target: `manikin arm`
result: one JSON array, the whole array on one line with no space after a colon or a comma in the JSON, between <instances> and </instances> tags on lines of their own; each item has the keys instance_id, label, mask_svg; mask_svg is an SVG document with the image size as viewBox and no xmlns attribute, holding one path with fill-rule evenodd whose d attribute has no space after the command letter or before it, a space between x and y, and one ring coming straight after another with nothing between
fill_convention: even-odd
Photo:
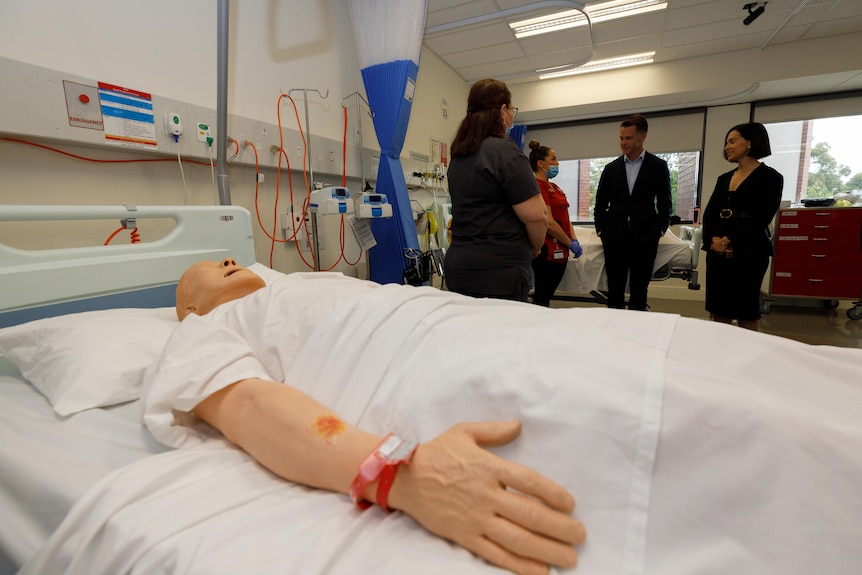
<instances>
[{"instance_id":1,"label":"manikin arm","mask_svg":"<svg viewBox=\"0 0 862 575\"><path fill-rule=\"evenodd\" d=\"M521 574L546 574L549 565L572 566L578 558L573 546L581 543L586 535L582 524L570 516L575 504L571 496L560 486L532 470L497 457L479 446L504 444L515 438L521 429L517 422L495 422L457 425L418 448L410 465L400 465L389 495L389 507L402 510L433 533L457 543L494 564ZM234 384L209 396L194 408L194 413L224 434L230 440L276 474L294 482L346 494L363 460L382 439L347 424L331 411L292 386L258 379L247 379ZM375 481L364 489L363 498L375 502L377 485Z\"/></svg>"}]
</instances>

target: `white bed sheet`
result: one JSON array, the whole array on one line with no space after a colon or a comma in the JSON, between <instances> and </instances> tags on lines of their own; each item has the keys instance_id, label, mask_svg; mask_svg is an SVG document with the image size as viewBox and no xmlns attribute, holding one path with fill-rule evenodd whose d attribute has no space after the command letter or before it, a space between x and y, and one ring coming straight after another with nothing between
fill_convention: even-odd
<instances>
[{"instance_id":1,"label":"white bed sheet","mask_svg":"<svg viewBox=\"0 0 862 575\"><path fill-rule=\"evenodd\" d=\"M607 291L607 280L605 270L605 260L601 240L595 232L595 228L581 227L574 227L575 233L584 251L581 257L576 259L570 256L564 276L557 291L578 294L589 294L594 291ZM692 246L669 230L660 240L654 267L654 272L666 265L680 269L692 269Z\"/></svg>"},{"instance_id":2,"label":"white bed sheet","mask_svg":"<svg viewBox=\"0 0 862 575\"><path fill-rule=\"evenodd\" d=\"M1 554L12 564L20 566L39 549L61 522L74 502L100 479L114 470L167 449L152 438L141 423L140 402L136 401L105 409L90 410L65 418L57 416L44 396L22 378L17 369L4 358L0 358L0 463L0 541L3 545Z\"/></svg>"},{"instance_id":3,"label":"white bed sheet","mask_svg":"<svg viewBox=\"0 0 862 575\"><path fill-rule=\"evenodd\" d=\"M374 431L394 430L424 438L459 420L518 417L525 421L523 437L498 451L507 457L534 466L571 489L578 501L577 516L585 522L589 535L574 573L585 575L680 575L724 573L856 575L862 557L857 538L862 529L862 422L857 415L862 396L858 373L862 351L814 346L700 320L602 309L540 310L514 302L479 301L502 340L475 337L475 312L455 307L398 306L381 287L387 305L416 315L386 314L377 309L345 307L315 333L291 374L348 419ZM89 491L23 574L224 573L485 573L498 571L467 553L428 534L404 515L356 511L344 496L298 487L275 477L221 439L143 459L116 472ZM525 346L533 327L549 328L539 318L560 320L570 354L556 361L551 347ZM603 411L596 406L611 406L616 398L623 408ZM629 459L628 471L616 464ZM550 373L557 385L546 385Z\"/></svg>"},{"instance_id":4,"label":"white bed sheet","mask_svg":"<svg viewBox=\"0 0 862 575\"><path fill-rule=\"evenodd\" d=\"M602 310L547 310L503 300L477 300L433 289L385 285L346 301L310 338L287 379L362 428L379 433L390 430L421 440L430 439L455 423L468 420L520 419L524 425L522 437L498 452L544 472L573 492L590 492L581 502L578 514L590 523L590 541L583 550L582 569L585 573L621 573L625 562L642 565L649 487L661 406L661 367L677 316L645 316L636 325L615 325L615 315L589 313ZM66 574L164 573L168 568L185 573L368 573L485 573L499 571L470 554L429 534L404 515L357 511L344 495L323 494L284 484L236 450L213 441L154 457L126 467L87 495L25 574L51 572L63 566ZM571 343L591 358L612 345L634 359L611 369L597 363L580 365L579 376L594 382L593 386L564 385L572 358L569 346L549 346L519 353L524 341L540 337ZM570 336L574 324L585 328L577 339ZM385 555L385 569L375 565Z\"/></svg>"}]
</instances>

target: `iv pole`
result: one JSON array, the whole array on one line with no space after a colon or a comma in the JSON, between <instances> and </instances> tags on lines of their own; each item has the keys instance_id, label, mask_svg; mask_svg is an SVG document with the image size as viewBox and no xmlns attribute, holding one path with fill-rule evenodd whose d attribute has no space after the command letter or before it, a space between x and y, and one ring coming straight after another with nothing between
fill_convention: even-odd
<instances>
[{"instance_id":1,"label":"iv pole","mask_svg":"<svg viewBox=\"0 0 862 575\"><path fill-rule=\"evenodd\" d=\"M374 114L370 105L358 91L350 95L349 95L342 99L342 105L344 105L344 101L354 96L356 97L356 104L358 112L357 119L357 126L359 153L359 164L362 183L362 189L360 193L364 193L366 190L367 182L364 171L363 164L363 151L362 128L362 111L360 101L364 102L368 110L369 117L374 118Z\"/></svg>"},{"instance_id":2,"label":"iv pole","mask_svg":"<svg viewBox=\"0 0 862 575\"><path fill-rule=\"evenodd\" d=\"M308 100L308 92L315 92L323 99L327 99L329 92L328 88L324 94L319 91L320 90L300 88L299 89L289 89L288 96L295 92L303 92L303 102L305 110L305 122L306 128L305 133L306 147L308 160L307 164L307 168L309 172L309 180L313 188L314 185L313 171L312 164L312 152L310 130Z\"/></svg>"},{"instance_id":3,"label":"iv pole","mask_svg":"<svg viewBox=\"0 0 862 575\"><path fill-rule=\"evenodd\" d=\"M324 94L315 89L310 89L301 88L288 90L288 97L294 92L303 92L303 100L305 111L305 125L306 123L305 138L306 154L308 159L307 164L307 168L309 172L309 180L313 189L315 185L314 181L312 163L312 152L310 132L308 97L308 92L316 92L323 99L327 99L329 92L328 88ZM317 215L316 211L311 211L311 216L313 251L313 263L314 271L320 271L320 264Z\"/></svg>"},{"instance_id":4,"label":"iv pole","mask_svg":"<svg viewBox=\"0 0 862 575\"><path fill-rule=\"evenodd\" d=\"M227 151L228 115L228 48L229 0L218 0L217 45L217 101L216 140L217 150L216 155L218 192L220 205L231 205L231 199L226 164Z\"/></svg>"}]
</instances>

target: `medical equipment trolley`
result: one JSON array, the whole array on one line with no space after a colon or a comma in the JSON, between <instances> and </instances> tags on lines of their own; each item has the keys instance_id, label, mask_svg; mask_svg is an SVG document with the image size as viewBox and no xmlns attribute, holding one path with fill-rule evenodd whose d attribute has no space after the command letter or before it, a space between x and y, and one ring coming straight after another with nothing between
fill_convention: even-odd
<instances>
[{"instance_id":1,"label":"medical equipment trolley","mask_svg":"<svg viewBox=\"0 0 862 575\"><path fill-rule=\"evenodd\" d=\"M853 321L862 318L862 241L862 208L808 207L779 209L775 226L774 242L775 250L770 279L770 297L812 298L822 299L827 308L834 309L839 299L852 299L854 304L846 313ZM764 302L763 311L769 312L769 302Z\"/></svg>"}]
</instances>

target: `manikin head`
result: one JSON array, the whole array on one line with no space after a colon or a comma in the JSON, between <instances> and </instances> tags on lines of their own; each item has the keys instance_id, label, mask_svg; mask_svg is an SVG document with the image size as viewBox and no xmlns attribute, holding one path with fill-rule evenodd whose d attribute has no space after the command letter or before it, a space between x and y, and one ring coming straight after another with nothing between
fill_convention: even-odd
<instances>
[{"instance_id":1,"label":"manikin head","mask_svg":"<svg viewBox=\"0 0 862 575\"><path fill-rule=\"evenodd\" d=\"M228 258L221 261L201 261L188 268L179 280L176 291L176 312L180 322L191 313L203 316L220 304L243 297L265 286L264 280L252 271L238 265L234 259Z\"/></svg>"}]
</instances>

